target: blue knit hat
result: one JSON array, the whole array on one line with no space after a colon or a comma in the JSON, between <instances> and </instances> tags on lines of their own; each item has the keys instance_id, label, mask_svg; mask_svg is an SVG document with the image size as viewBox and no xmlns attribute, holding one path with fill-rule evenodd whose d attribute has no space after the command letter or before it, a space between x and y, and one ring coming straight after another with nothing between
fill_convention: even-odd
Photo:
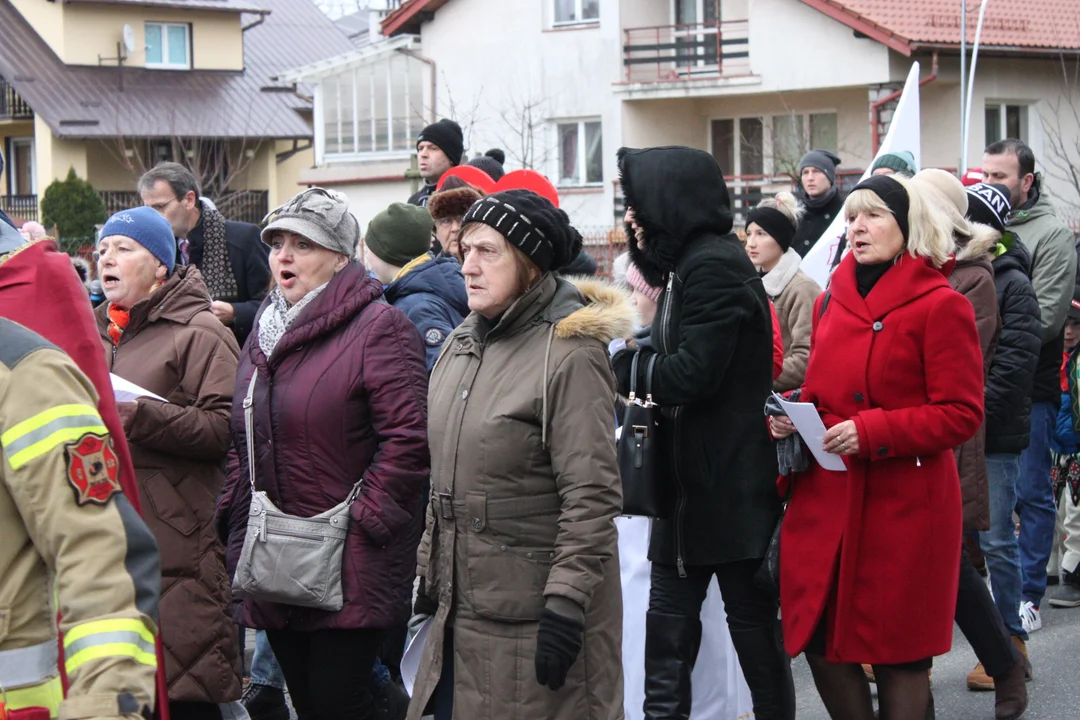
<instances>
[{"instance_id":1,"label":"blue knit hat","mask_svg":"<svg viewBox=\"0 0 1080 720\"><path fill-rule=\"evenodd\" d=\"M128 237L141 245L165 265L170 275L174 268L177 249L177 244L168 221L153 208L144 206L118 212L110 217L101 230L100 237L119 236Z\"/></svg>"}]
</instances>

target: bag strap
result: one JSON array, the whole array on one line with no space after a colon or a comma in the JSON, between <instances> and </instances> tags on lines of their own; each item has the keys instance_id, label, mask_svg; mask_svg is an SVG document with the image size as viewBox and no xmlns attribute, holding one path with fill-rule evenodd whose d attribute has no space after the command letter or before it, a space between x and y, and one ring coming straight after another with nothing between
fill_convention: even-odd
<instances>
[{"instance_id":1,"label":"bag strap","mask_svg":"<svg viewBox=\"0 0 1080 720\"><path fill-rule=\"evenodd\" d=\"M646 375L646 404L650 405L654 404L653 399L653 380L655 365L658 357L658 353L654 353L650 358L647 368Z\"/></svg>"},{"instance_id":2,"label":"bag strap","mask_svg":"<svg viewBox=\"0 0 1080 720\"><path fill-rule=\"evenodd\" d=\"M629 399L631 402L635 400L637 389L638 365L639 367L640 349L634 353L632 361L631 371Z\"/></svg>"},{"instance_id":3,"label":"bag strap","mask_svg":"<svg viewBox=\"0 0 1080 720\"><path fill-rule=\"evenodd\" d=\"M246 445L249 469L249 478L252 494L256 493L255 484L255 471L253 425L253 394L259 370L255 367L252 374L246 396L243 403L245 420L245 425Z\"/></svg>"},{"instance_id":4,"label":"bag strap","mask_svg":"<svg viewBox=\"0 0 1080 720\"><path fill-rule=\"evenodd\" d=\"M819 322L823 316L829 303L831 296L831 290L826 290L819 312Z\"/></svg>"}]
</instances>

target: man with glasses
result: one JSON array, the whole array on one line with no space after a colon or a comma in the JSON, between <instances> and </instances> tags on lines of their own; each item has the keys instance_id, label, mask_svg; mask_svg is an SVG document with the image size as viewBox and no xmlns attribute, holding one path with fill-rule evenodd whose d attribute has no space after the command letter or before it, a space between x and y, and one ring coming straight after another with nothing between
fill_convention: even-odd
<instances>
[{"instance_id":1,"label":"man with glasses","mask_svg":"<svg viewBox=\"0 0 1080 720\"><path fill-rule=\"evenodd\" d=\"M267 247L260 242L260 230L255 224L227 221L210 202L200 198L196 177L179 163L162 162L139 178L138 188L143 204L161 213L170 224L177 241L177 264L192 264L199 268L210 291L213 313L225 325L231 327L241 347L252 329L259 306L270 285L270 275Z\"/></svg>"}]
</instances>

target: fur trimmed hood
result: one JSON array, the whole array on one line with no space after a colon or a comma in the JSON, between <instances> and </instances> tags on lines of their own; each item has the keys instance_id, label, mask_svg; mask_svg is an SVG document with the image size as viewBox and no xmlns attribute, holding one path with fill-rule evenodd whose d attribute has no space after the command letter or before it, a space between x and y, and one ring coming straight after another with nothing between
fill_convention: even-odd
<instances>
[{"instance_id":1,"label":"fur trimmed hood","mask_svg":"<svg viewBox=\"0 0 1080 720\"><path fill-rule=\"evenodd\" d=\"M473 204L485 196L482 192L470 186L440 191L430 196L427 207L433 219L437 221L441 219L455 217L462 218Z\"/></svg>"},{"instance_id":2,"label":"fur trimmed hood","mask_svg":"<svg viewBox=\"0 0 1080 720\"><path fill-rule=\"evenodd\" d=\"M606 344L617 338L629 338L633 332L635 321L635 311L627 294L623 291L602 281L590 278L571 278L566 281L576 289L585 300L585 305L556 322L555 337L562 339L589 337L594 338Z\"/></svg>"},{"instance_id":3,"label":"fur trimmed hood","mask_svg":"<svg viewBox=\"0 0 1080 720\"><path fill-rule=\"evenodd\" d=\"M1002 233L990 226L973 222L970 225L972 233L971 239L957 252L956 259L958 263L992 253L997 244L1002 237Z\"/></svg>"},{"instance_id":4,"label":"fur trimmed hood","mask_svg":"<svg viewBox=\"0 0 1080 720\"><path fill-rule=\"evenodd\" d=\"M644 230L644 249L639 249L632 229L627 225L628 246L631 258L649 284L660 287L666 284L666 275L674 270L687 245L704 236L724 236L731 232L733 223L728 192L721 170L713 156L703 151L684 147L675 146L640 149L622 148L617 152L620 180L627 207L633 209L636 224Z\"/></svg>"}]
</instances>

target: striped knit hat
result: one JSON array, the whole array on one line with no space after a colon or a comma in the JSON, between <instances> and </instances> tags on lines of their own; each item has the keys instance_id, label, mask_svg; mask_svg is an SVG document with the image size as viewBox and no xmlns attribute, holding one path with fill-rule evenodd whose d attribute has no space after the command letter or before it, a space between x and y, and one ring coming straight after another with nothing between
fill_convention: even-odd
<instances>
[{"instance_id":1,"label":"striped knit hat","mask_svg":"<svg viewBox=\"0 0 1080 720\"><path fill-rule=\"evenodd\" d=\"M462 219L462 228L471 223L483 223L495 229L509 242L526 254L542 271L549 271L562 267L571 261L582 249L582 236L571 225L567 214L553 205L549 200L529 190L515 189L501 192L487 196L473 204Z\"/></svg>"}]
</instances>

